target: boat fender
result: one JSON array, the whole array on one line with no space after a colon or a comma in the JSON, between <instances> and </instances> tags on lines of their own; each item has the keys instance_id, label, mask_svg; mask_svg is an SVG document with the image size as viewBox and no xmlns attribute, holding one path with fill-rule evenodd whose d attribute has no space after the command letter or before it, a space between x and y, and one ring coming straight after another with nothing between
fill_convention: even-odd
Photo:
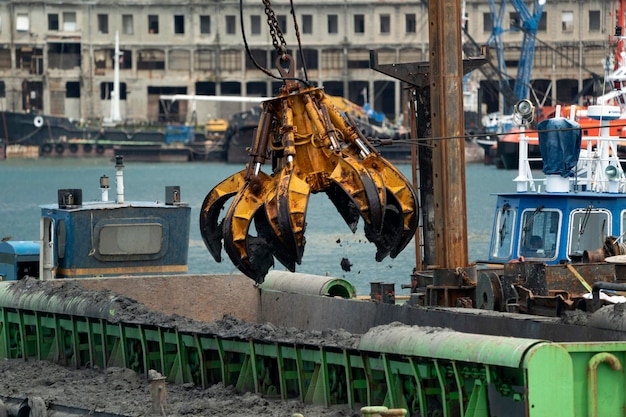
<instances>
[{"instance_id":1,"label":"boat fender","mask_svg":"<svg viewBox=\"0 0 626 417\"><path fill-rule=\"evenodd\" d=\"M36 116L33 121L33 123L35 127L39 127L43 126L44 122L44 120L42 116Z\"/></svg>"},{"instance_id":2,"label":"boat fender","mask_svg":"<svg viewBox=\"0 0 626 417\"><path fill-rule=\"evenodd\" d=\"M96 147L96 151L99 155L100 154L104 153L105 150L103 145L97 145Z\"/></svg>"},{"instance_id":3,"label":"boat fender","mask_svg":"<svg viewBox=\"0 0 626 417\"><path fill-rule=\"evenodd\" d=\"M46 154L50 153L52 150L52 145L48 143L42 145L42 152Z\"/></svg>"},{"instance_id":4,"label":"boat fender","mask_svg":"<svg viewBox=\"0 0 626 417\"><path fill-rule=\"evenodd\" d=\"M86 153L90 153L92 150L92 145L90 144L84 144L83 147L83 151Z\"/></svg>"},{"instance_id":5,"label":"boat fender","mask_svg":"<svg viewBox=\"0 0 626 417\"><path fill-rule=\"evenodd\" d=\"M70 144L69 147L70 152L74 153L78 152L78 145L76 144Z\"/></svg>"},{"instance_id":6,"label":"boat fender","mask_svg":"<svg viewBox=\"0 0 626 417\"><path fill-rule=\"evenodd\" d=\"M64 152L65 148L63 144L58 143L58 144L55 145L55 150L58 154L62 154Z\"/></svg>"}]
</instances>

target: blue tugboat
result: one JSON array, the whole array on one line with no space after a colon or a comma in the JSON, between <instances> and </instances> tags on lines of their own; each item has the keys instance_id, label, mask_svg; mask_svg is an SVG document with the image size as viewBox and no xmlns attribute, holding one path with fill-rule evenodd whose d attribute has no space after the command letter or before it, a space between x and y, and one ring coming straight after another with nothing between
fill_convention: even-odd
<instances>
[{"instance_id":1,"label":"blue tugboat","mask_svg":"<svg viewBox=\"0 0 626 417\"><path fill-rule=\"evenodd\" d=\"M28 276L43 279L172 274L187 273L190 219L190 206L180 201L180 186L165 186L165 202L125 202L123 179L123 159L119 155L116 159L116 177L117 191L115 201L108 201L109 178L105 176L100 178L101 201L83 202L81 189L58 189L58 203L41 206L40 242L24 242L8 240L0 243L0 280L17 280Z\"/></svg>"},{"instance_id":2,"label":"blue tugboat","mask_svg":"<svg viewBox=\"0 0 626 417\"><path fill-rule=\"evenodd\" d=\"M527 141L520 139L519 173L516 179L517 193L498 194L488 262L502 263L514 260L536 261L548 264L555 264L580 261L599 262L609 256L624 254L622 241L626 230L626 181L617 150L617 137L610 136L608 123L619 116L621 108L613 106L591 106L588 115L601 121L603 127L599 137L588 138L586 148L581 146L581 130L577 123L565 118L546 119L539 124L539 141L545 178L541 179L534 178L530 166L532 159L527 156Z\"/></svg>"}]
</instances>

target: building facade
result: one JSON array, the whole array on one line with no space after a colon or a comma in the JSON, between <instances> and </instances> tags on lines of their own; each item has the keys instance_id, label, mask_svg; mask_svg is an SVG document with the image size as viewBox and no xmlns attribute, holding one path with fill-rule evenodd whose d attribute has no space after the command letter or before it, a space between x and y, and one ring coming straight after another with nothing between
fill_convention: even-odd
<instances>
[{"instance_id":1,"label":"building facade","mask_svg":"<svg viewBox=\"0 0 626 417\"><path fill-rule=\"evenodd\" d=\"M85 120L106 118L109 114L114 75L114 60L119 59L121 113L124 119L143 123L167 120L186 121L194 112L200 121L212 117L227 117L249 105L239 103L183 102L170 106L158 97L173 94L247 96L272 96L282 84L258 69L255 64L273 70L276 54L269 31L263 2L245 0L242 11L237 0L90 0L0 0L0 107L10 111L33 111ZM406 109L402 83L369 69L369 52L376 49L381 63L428 61L428 10L426 1L380 0L376 1L330 0L294 2L303 52L300 56L288 0L273 0L272 7L288 49L296 61L297 75L325 88L326 93L343 96L359 104L367 102L393 120ZM579 100L577 93L603 73L605 60L612 50L608 40L615 27L614 3L607 0L565 0L547 2L538 29L532 77L534 99L544 105ZM489 0L467 0L465 7L467 36L479 45L487 43L494 32ZM501 29L508 74L514 79L521 51L523 34L516 28L520 18L511 5L507 8ZM481 112L492 111L498 107L497 93L479 94ZM480 91L495 82L477 71L469 79ZM114 52L116 32L119 36L121 54L117 58ZM249 58L244 45L243 34L254 61Z\"/></svg>"}]
</instances>

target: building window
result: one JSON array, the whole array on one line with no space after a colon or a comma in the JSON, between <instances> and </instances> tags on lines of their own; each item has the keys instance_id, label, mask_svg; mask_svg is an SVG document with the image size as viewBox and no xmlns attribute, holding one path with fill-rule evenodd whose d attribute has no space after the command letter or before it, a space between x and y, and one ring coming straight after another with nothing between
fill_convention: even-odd
<instances>
[{"instance_id":1,"label":"building window","mask_svg":"<svg viewBox=\"0 0 626 417\"><path fill-rule=\"evenodd\" d=\"M331 34L337 34L338 32L338 16L336 15L328 15L328 20L327 18L328 24L328 33Z\"/></svg>"},{"instance_id":2,"label":"building window","mask_svg":"<svg viewBox=\"0 0 626 417\"><path fill-rule=\"evenodd\" d=\"M347 61L348 68L355 69L365 69L369 68L369 50L363 49L356 49L349 51L348 56L348 63Z\"/></svg>"},{"instance_id":3,"label":"building window","mask_svg":"<svg viewBox=\"0 0 626 417\"><path fill-rule=\"evenodd\" d=\"M184 19L184 15L175 15L174 18L174 33L177 34L184 34L185 32L185 27L184 23L185 23Z\"/></svg>"},{"instance_id":4,"label":"building window","mask_svg":"<svg viewBox=\"0 0 626 417\"><path fill-rule=\"evenodd\" d=\"M546 32L547 30L547 13L545 12L543 12L540 19L538 23L538 31L542 32Z\"/></svg>"},{"instance_id":5,"label":"building window","mask_svg":"<svg viewBox=\"0 0 626 417\"><path fill-rule=\"evenodd\" d=\"M148 15L148 32L151 34L158 34L159 32L159 22L158 15Z\"/></svg>"},{"instance_id":6,"label":"building window","mask_svg":"<svg viewBox=\"0 0 626 417\"><path fill-rule=\"evenodd\" d=\"M140 70L161 70L165 69L165 55L164 51L160 50L143 50L138 52L137 69Z\"/></svg>"},{"instance_id":7,"label":"building window","mask_svg":"<svg viewBox=\"0 0 626 417\"><path fill-rule=\"evenodd\" d=\"M124 34L131 35L134 33L133 15L124 14L123 16L122 14L122 30Z\"/></svg>"},{"instance_id":8,"label":"building window","mask_svg":"<svg viewBox=\"0 0 626 417\"><path fill-rule=\"evenodd\" d=\"M491 13L483 13L483 32L487 33L491 33L493 30L492 16Z\"/></svg>"},{"instance_id":9,"label":"building window","mask_svg":"<svg viewBox=\"0 0 626 417\"><path fill-rule=\"evenodd\" d=\"M97 15L98 23L98 29L99 33L103 34L107 34L109 32L108 27L108 15L106 14L99 14Z\"/></svg>"},{"instance_id":10,"label":"building window","mask_svg":"<svg viewBox=\"0 0 626 417\"><path fill-rule=\"evenodd\" d=\"M226 50L220 52L220 65L223 70L230 71L241 71L241 52L238 50Z\"/></svg>"},{"instance_id":11,"label":"building window","mask_svg":"<svg viewBox=\"0 0 626 417\"><path fill-rule=\"evenodd\" d=\"M360 14L356 14L355 16L354 14L354 33L364 33L365 29L364 25L365 21L364 15Z\"/></svg>"},{"instance_id":12,"label":"building window","mask_svg":"<svg viewBox=\"0 0 626 417\"><path fill-rule=\"evenodd\" d=\"M251 57L246 54L246 69L255 69L257 68L254 62L256 62L259 66L263 67L267 67L267 51L264 49L250 49Z\"/></svg>"},{"instance_id":13,"label":"building window","mask_svg":"<svg viewBox=\"0 0 626 417\"><path fill-rule=\"evenodd\" d=\"M384 15L380 15L380 33L383 34L389 34L390 32L390 15L386 14L382 14Z\"/></svg>"},{"instance_id":14,"label":"building window","mask_svg":"<svg viewBox=\"0 0 626 417\"><path fill-rule=\"evenodd\" d=\"M76 13L74 12L63 12L63 30L68 32L72 32L77 30L76 17Z\"/></svg>"},{"instance_id":15,"label":"building window","mask_svg":"<svg viewBox=\"0 0 626 417\"><path fill-rule=\"evenodd\" d=\"M600 31L600 11L596 10L590 10L589 13L589 31L596 31L594 32Z\"/></svg>"},{"instance_id":16,"label":"building window","mask_svg":"<svg viewBox=\"0 0 626 417\"><path fill-rule=\"evenodd\" d=\"M325 69L342 69L344 60L343 52L339 49L333 49L331 50L326 50L322 51L322 67Z\"/></svg>"},{"instance_id":17,"label":"building window","mask_svg":"<svg viewBox=\"0 0 626 417\"><path fill-rule=\"evenodd\" d=\"M59 16L58 14L54 14L50 13L52 14L48 14L48 30L51 31L58 31L59 29Z\"/></svg>"},{"instance_id":18,"label":"building window","mask_svg":"<svg viewBox=\"0 0 626 417\"><path fill-rule=\"evenodd\" d=\"M200 18L200 33L203 34L210 34L211 32L211 16L209 15L201 15Z\"/></svg>"},{"instance_id":19,"label":"building window","mask_svg":"<svg viewBox=\"0 0 626 417\"><path fill-rule=\"evenodd\" d=\"M313 16L311 15L303 15L302 18L302 30L303 34L312 34L313 32Z\"/></svg>"},{"instance_id":20,"label":"building window","mask_svg":"<svg viewBox=\"0 0 626 417\"><path fill-rule=\"evenodd\" d=\"M520 16L518 12L511 12L509 15L509 25L511 29L517 28L517 29L521 28L522 24Z\"/></svg>"},{"instance_id":21,"label":"building window","mask_svg":"<svg viewBox=\"0 0 626 417\"><path fill-rule=\"evenodd\" d=\"M259 15L252 15L251 18L251 28L250 30L252 35L257 35L261 33L261 20Z\"/></svg>"},{"instance_id":22,"label":"building window","mask_svg":"<svg viewBox=\"0 0 626 417\"><path fill-rule=\"evenodd\" d=\"M278 15L277 17L278 25L283 34L286 34L287 32L287 17L284 15Z\"/></svg>"},{"instance_id":23,"label":"building window","mask_svg":"<svg viewBox=\"0 0 626 417\"><path fill-rule=\"evenodd\" d=\"M66 85L66 98L80 98L80 82L67 82Z\"/></svg>"},{"instance_id":24,"label":"building window","mask_svg":"<svg viewBox=\"0 0 626 417\"><path fill-rule=\"evenodd\" d=\"M416 15L412 13L405 15L405 29L406 33L416 33Z\"/></svg>"},{"instance_id":25,"label":"building window","mask_svg":"<svg viewBox=\"0 0 626 417\"><path fill-rule=\"evenodd\" d=\"M228 15L224 18L226 18L226 33L229 34L236 34L236 16L232 15Z\"/></svg>"},{"instance_id":26,"label":"building window","mask_svg":"<svg viewBox=\"0 0 626 417\"><path fill-rule=\"evenodd\" d=\"M562 14L562 31L565 32L572 32L573 30L573 22L574 16L573 11L563 11Z\"/></svg>"},{"instance_id":27,"label":"building window","mask_svg":"<svg viewBox=\"0 0 626 417\"><path fill-rule=\"evenodd\" d=\"M16 23L16 30L19 32L28 32L29 30L29 18L28 14L23 13L19 13L17 14Z\"/></svg>"}]
</instances>

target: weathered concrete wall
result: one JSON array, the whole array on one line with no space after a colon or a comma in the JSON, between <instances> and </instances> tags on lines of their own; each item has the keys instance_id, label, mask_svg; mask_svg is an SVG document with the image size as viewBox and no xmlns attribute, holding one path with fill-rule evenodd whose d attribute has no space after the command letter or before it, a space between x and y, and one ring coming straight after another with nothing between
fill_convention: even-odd
<instances>
[{"instance_id":1,"label":"weathered concrete wall","mask_svg":"<svg viewBox=\"0 0 626 417\"><path fill-rule=\"evenodd\" d=\"M449 328L461 332L566 342L609 341L626 340L626 332L602 329L581 325L566 324L558 318L543 317L495 312L475 309L433 308L414 307L377 303L352 299L344 299L278 292L263 290L261 296L262 321L270 322L278 326L292 326L307 330L319 330L341 328L351 333L362 334L372 327L397 322L413 325Z\"/></svg>"},{"instance_id":2,"label":"weathered concrete wall","mask_svg":"<svg viewBox=\"0 0 626 417\"><path fill-rule=\"evenodd\" d=\"M189 318L209 322L221 319L227 314L248 322L257 322L260 314L260 293L252 280L242 275L175 275L169 276L80 279L75 280L84 288L94 290L107 290L130 297L152 309L170 315L175 314Z\"/></svg>"}]
</instances>

